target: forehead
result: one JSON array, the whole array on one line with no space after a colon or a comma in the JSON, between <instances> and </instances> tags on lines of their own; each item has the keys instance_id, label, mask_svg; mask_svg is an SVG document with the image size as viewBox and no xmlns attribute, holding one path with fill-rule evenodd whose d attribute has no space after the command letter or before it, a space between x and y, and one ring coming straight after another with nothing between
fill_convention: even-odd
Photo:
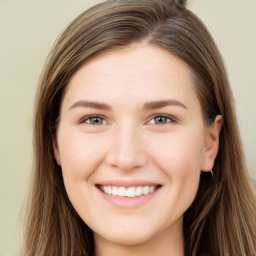
<instances>
[{"instance_id":1,"label":"forehead","mask_svg":"<svg viewBox=\"0 0 256 256\"><path fill-rule=\"evenodd\" d=\"M196 98L193 85L191 71L188 66L181 60L166 50L156 46L137 44L120 49L112 50L102 54L91 60L85 64L75 73L71 79L67 89L64 101L74 101L84 97L92 100L103 101L110 100L113 104L120 101L124 103L156 100L160 100L164 98L173 98L180 100L187 101L192 98ZM123 100L128 98L128 102Z\"/></svg>"}]
</instances>

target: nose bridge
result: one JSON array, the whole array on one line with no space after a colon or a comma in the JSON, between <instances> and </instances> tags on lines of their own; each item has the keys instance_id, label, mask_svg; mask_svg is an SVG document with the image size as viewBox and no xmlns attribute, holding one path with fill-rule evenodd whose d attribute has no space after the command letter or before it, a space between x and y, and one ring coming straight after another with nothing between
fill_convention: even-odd
<instances>
[{"instance_id":1,"label":"nose bridge","mask_svg":"<svg viewBox=\"0 0 256 256\"><path fill-rule=\"evenodd\" d=\"M115 166L121 169L126 170L141 167L145 164L146 158L145 153L143 147L141 130L137 126L130 123L125 123L119 126L116 130L108 153L107 160L109 165Z\"/></svg>"}]
</instances>

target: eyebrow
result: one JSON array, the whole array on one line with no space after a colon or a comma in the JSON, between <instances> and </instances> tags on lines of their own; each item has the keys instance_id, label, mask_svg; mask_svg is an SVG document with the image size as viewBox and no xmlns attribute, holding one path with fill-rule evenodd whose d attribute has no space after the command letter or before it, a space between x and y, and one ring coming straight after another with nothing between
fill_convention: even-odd
<instances>
[{"instance_id":1,"label":"eyebrow","mask_svg":"<svg viewBox=\"0 0 256 256\"><path fill-rule=\"evenodd\" d=\"M79 107L86 107L98 109L103 110L111 110L111 106L110 106L106 104L92 101L88 101L83 100L79 101L78 101L71 105L71 108L70 106L69 110Z\"/></svg>"},{"instance_id":2,"label":"eyebrow","mask_svg":"<svg viewBox=\"0 0 256 256\"><path fill-rule=\"evenodd\" d=\"M143 104L143 110L152 110L162 108L168 106L176 106L181 107L185 109L188 109L186 105L185 105L179 101L174 99L170 99L168 100L164 100L150 101ZM101 110L110 110L112 109L110 105L103 103L92 101L80 100L82 101L78 101L71 105L72 106L68 109L70 110L79 107L86 107L93 108Z\"/></svg>"},{"instance_id":3,"label":"eyebrow","mask_svg":"<svg viewBox=\"0 0 256 256\"><path fill-rule=\"evenodd\" d=\"M146 102L143 107L144 110L150 110L162 108L168 106L176 106L181 107L185 109L188 109L186 105L185 105L179 101L174 99L167 99L169 100L164 100L154 101Z\"/></svg>"}]
</instances>

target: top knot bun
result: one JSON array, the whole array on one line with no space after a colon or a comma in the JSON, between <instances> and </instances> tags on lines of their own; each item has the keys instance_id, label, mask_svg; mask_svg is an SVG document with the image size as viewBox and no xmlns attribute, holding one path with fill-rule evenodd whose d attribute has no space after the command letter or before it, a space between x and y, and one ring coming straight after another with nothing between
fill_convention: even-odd
<instances>
[{"instance_id":1,"label":"top knot bun","mask_svg":"<svg viewBox=\"0 0 256 256\"><path fill-rule=\"evenodd\" d=\"M177 8L178 7L179 9L183 9L187 7L186 6L187 1L185 0L173 0L173 1Z\"/></svg>"}]
</instances>

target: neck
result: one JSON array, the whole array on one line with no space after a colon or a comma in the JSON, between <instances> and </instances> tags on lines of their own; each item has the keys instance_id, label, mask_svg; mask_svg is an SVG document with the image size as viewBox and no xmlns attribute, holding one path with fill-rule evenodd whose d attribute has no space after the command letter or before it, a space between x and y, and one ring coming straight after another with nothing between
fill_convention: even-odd
<instances>
[{"instance_id":1,"label":"neck","mask_svg":"<svg viewBox=\"0 0 256 256\"><path fill-rule=\"evenodd\" d=\"M177 223L173 224L171 228L162 232L160 232L150 239L142 243L129 245L125 244L115 243L111 242L96 234L94 234L96 256L109 256L107 255L116 256L120 255L125 256L154 256L158 255L165 256L184 256L184 241L183 236L182 221Z\"/></svg>"}]
</instances>

